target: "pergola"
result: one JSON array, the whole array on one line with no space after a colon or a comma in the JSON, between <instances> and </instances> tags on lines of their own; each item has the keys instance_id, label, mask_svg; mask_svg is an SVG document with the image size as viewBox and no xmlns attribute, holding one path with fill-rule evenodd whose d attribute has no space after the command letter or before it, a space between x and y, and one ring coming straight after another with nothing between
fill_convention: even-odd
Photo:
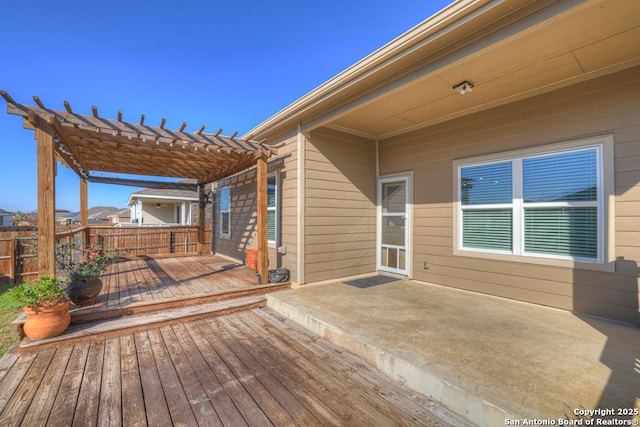
<instances>
[{"instance_id":1,"label":"pergola","mask_svg":"<svg viewBox=\"0 0 640 427\"><path fill-rule=\"evenodd\" d=\"M145 115L141 116L139 123L123 122L121 110L116 120L101 117L96 106L92 107L92 115L74 113L68 101L64 102L65 112L46 108L37 96L32 97L38 106L19 104L4 90L0 94L7 102L7 113L23 117L24 128L34 130L37 143L38 205L38 260L40 274L55 275L55 189L56 159L73 170L80 178L81 225L88 225L88 209L87 182L96 182L147 187L156 186L191 189L197 187L200 201L199 252L204 249L205 185L241 171L256 164L257 168L257 207L258 273L265 283L268 277L267 235L267 159L278 152L262 142L236 138L237 132L230 136L223 136L221 128L215 134L204 133L205 125L192 133L185 133L186 121L177 131L164 128L167 119L162 119L159 127L145 125ZM195 179L196 184L172 183L96 176L93 172L102 172Z\"/></svg>"}]
</instances>

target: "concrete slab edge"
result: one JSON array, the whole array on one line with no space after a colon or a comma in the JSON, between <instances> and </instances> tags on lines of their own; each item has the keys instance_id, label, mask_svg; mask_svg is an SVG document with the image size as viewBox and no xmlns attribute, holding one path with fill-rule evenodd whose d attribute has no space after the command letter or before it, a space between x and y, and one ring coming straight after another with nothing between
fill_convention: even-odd
<instances>
[{"instance_id":1,"label":"concrete slab edge","mask_svg":"<svg viewBox=\"0 0 640 427\"><path fill-rule=\"evenodd\" d=\"M522 417L508 412L472 393L462 389L439 377L371 344L363 342L359 337L321 320L281 300L275 295L267 295L267 306L282 315L311 331L330 340L336 344L364 359L388 376L414 390L442 404L452 411L463 417L475 425L488 427L505 424L506 419L522 419Z\"/></svg>"}]
</instances>

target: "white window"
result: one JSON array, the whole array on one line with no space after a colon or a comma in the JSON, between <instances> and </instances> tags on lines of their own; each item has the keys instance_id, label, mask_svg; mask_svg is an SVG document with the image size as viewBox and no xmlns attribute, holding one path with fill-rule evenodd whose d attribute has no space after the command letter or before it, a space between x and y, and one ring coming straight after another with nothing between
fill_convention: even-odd
<instances>
[{"instance_id":1,"label":"white window","mask_svg":"<svg viewBox=\"0 0 640 427\"><path fill-rule=\"evenodd\" d=\"M222 188L220 191L220 235L224 237L229 237L230 235L231 224L230 223L230 188Z\"/></svg>"},{"instance_id":2,"label":"white window","mask_svg":"<svg viewBox=\"0 0 640 427\"><path fill-rule=\"evenodd\" d=\"M276 245L278 244L279 230L279 187L278 183L279 179L279 175L278 173L268 176L267 185L267 232L268 242Z\"/></svg>"},{"instance_id":3,"label":"white window","mask_svg":"<svg viewBox=\"0 0 640 427\"><path fill-rule=\"evenodd\" d=\"M458 250L543 258L551 258L594 263L604 263L604 217L603 168L603 143L567 149L490 159L490 161L459 163L457 169L458 205Z\"/></svg>"}]
</instances>

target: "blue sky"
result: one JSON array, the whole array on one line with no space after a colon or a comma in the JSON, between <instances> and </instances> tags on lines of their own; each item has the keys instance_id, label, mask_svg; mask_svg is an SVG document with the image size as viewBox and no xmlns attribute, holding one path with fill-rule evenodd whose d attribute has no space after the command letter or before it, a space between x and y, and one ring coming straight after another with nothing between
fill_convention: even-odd
<instances>
[{"instance_id":1,"label":"blue sky","mask_svg":"<svg viewBox=\"0 0 640 427\"><path fill-rule=\"evenodd\" d=\"M196 131L203 123L211 133L222 127L226 136L236 131L242 134L351 65L446 6L450 1L401 0L393 2L386 0L241 1L233 0L145 2L133 0L99 1L2 1L0 8L3 23L0 27L0 89L6 90L17 102L33 104L32 96L37 94L47 107L64 110L63 101L69 101L75 113L91 114L92 105L97 106L101 116L114 119L122 109L124 120L137 121L145 113L145 123L159 125L162 116L167 118L167 128L177 129L184 120L188 123L186 131ZM11 211L31 211L37 208L36 162L34 132L23 129L21 118L6 114L6 103L0 98L0 208ZM79 178L69 169L59 166L56 181L56 208L79 210ZM124 207L133 188L91 183L89 187L89 206L103 205Z\"/></svg>"}]
</instances>

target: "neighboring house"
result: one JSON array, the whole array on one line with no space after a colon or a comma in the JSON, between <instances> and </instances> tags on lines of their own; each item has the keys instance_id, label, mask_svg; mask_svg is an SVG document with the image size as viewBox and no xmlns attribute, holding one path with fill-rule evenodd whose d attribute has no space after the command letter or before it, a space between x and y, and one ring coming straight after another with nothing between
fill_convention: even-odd
<instances>
[{"instance_id":1,"label":"neighboring house","mask_svg":"<svg viewBox=\"0 0 640 427\"><path fill-rule=\"evenodd\" d=\"M198 195L197 191L193 191L176 189L148 188L132 193L127 204L131 206L130 211L130 222L133 224L144 225L197 225L199 222ZM205 220L207 224L211 223L212 214L210 208L205 211L207 214Z\"/></svg>"},{"instance_id":2,"label":"neighboring house","mask_svg":"<svg viewBox=\"0 0 640 427\"><path fill-rule=\"evenodd\" d=\"M61 225L68 225L72 224L72 220L71 217L76 214L75 213L69 210L63 209L57 209L56 208L55 213L56 222ZM37 223L37 220L36 222L33 223Z\"/></svg>"},{"instance_id":3,"label":"neighboring house","mask_svg":"<svg viewBox=\"0 0 640 427\"><path fill-rule=\"evenodd\" d=\"M108 216L109 222L113 224L127 224L131 223L131 208L125 208L120 210Z\"/></svg>"},{"instance_id":4,"label":"neighboring house","mask_svg":"<svg viewBox=\"0 0 640 427\"><path fill-rule=\"evenodd\" d=\"M113 207L98 206L96 207L92 207L88 209L88 224L108 224L111 222L109 217L120 210L120 208ZM76 213L72 218L73 224L80 224L80 214Z\"/></svg>"},{"instance_id":5,"label":"neighboring house","mask_svg":"<svg viewBox=\"0 0 640 427\"><path fill-rule=\"evenodd\" d=\"M0 226L12 226L13 224L13 219L14 213L6 211L7 210L0 209Z\"/></svg>"},{"instance_id":6,"label":"neighboring house","mask_svg":"<svg viewBox=\"0 0 640 427\"><path fill-rule=\"evenodd\" d=\"M281 144L278 158L270 162L269 215L270 265L289 268L293 282L308 283L379 271L398 274L411 279L640 324L638 284L640 252L640 78L640 2L635 0L529 1L456 1L249 131L256 140L267 139L269 145ZM216 183L215 252L242 259L247 248L255 247L255 171L249 171Z\"/></svg>"},{"instance_id":7,"label":"neighboring house","mask_svg":"<svg viewBox=\"0 0 640 427\"><path fill-rule=\"evenodd\" d=\"M87 213L88 219L88 224L109 224L111 220L108 218L120 209L120 208L100 206L89 208ZM72 212L57 218L60 224L66 225L81 224L80 212Z\"/></svg>"}]
</instances>

